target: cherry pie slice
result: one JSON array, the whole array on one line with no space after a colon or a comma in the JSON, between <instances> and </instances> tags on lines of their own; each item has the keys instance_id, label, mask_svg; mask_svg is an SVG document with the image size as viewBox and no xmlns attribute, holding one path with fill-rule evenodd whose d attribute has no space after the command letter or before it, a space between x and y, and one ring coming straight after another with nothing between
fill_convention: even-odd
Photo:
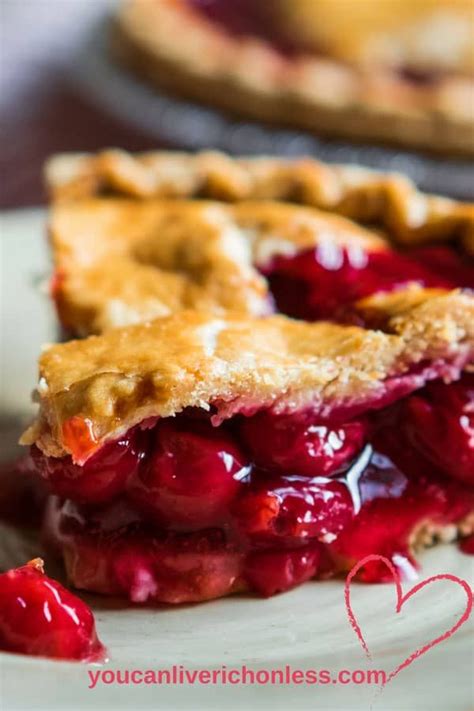
<instances>
[{"instance_id":1,"label":"cherry pie slice","mask_svg":"<svg viewBox=\"0 0 474 711\"><path fill-rule=\"evenodd\" d=\"M247 589L268 596L316 577L326 577L347 569L369 552L387 555L404 574L414 573L413 551L418 547L474 531L474 483L472 465L474 377L464 370L474 359L474 303L468 292L419 289L367 298L377 315L379 330L326 322L307 323L276 315L263 319L235 313L216 314L185 310L151 322L111 330L102 335L49 347L41 357L37 396L40 406L38 418L22 438L30 446L33 465L52 491L45 523L45 537L63 556L69 578L76 587L101 593L125 595L134 602L157 601L174 603L204 600ZM382 580L384 573L373 565L361 573L366 581Z\"/></svg>"},{"instance_id":2,"label":"cherry pie slice","mask_svg":"<svg viewBox=\"0 0 474 711\"><path fill-rule=\"evenodd\" d=\"M358 0L349 4L344 0L283 0L261 3L243 0L127 0L117 14L112 39L113 54L127 67L157 87L245 116L334 136L375 140L472 155L474 147L473 124L473 39L472 8L469 0L425 0L421 3L407 0Z\"/></svg>"},{"instance_id":3,"label":"cherry pie slice","mask_svg":"<svg viewBox=\"0 0 474 711\"><path fill-rule=\"evenodd\" d=\"M346 570L369 553L386 554L405 575L415 574L414 549L474 532L473 412L474 280L472 263L474 224L472 206L421 194L405 179L347 167L328 167L311 160L233 159L216 153L131 155L110 151L94 156L58 156L50 162L46 173L53 196L50 230L55 266L53 293L63 325L80 335L103 334L49 348L40 357L39 416L22 440L31 446L29 466L50 490L43 534L64 560L71 583L86 590L123 595L136 602L157 601L176 603L209 599L245 589L269 596L315 577L324 578ZM367 581L382 580L387 571L367 565L361 575ZM282 198L305 205L276 202Z\"/></svg>"},{"instance_id":4,"label":"cherry pie slice","mask_svg":"<svg viewBox=\"0 0 474 711\"><path fill-rule=\"evenodd\" d=\"M474 286L474 266L459 253L474 250L474 214L471 206L421 194L402 178L383 176L351 168L330 168L309 160L284 162L271 159L234 160L218 154L185 155L156 153L136 157L113 151L95 156L60 156L50 162L47 173L55 202L51 211L50 230L55 266L52 288L61 321L67 330L83 335L163 316L184 308L211 310L218 314L231 310L262 317L276 310L305 320L325 319L365 323L354 304L374 294L408 291L411 299L418 288L446 289ZM365 228L328 210L380 225L384 231ZM186 196L226 197L232 204L177 198ZM312 204L305 206L288 205L267 198L288 197ZM458 242L458 252L432 242ZM407 245L397 253L390 242Z\"/></svg>"}]
</instances>

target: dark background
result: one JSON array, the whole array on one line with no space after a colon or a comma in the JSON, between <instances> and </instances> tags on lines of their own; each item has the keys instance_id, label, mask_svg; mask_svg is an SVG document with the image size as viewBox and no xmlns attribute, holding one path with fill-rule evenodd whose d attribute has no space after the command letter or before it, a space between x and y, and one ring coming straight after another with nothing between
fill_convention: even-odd
<instances>
[{"instance_id":1,"label":"dark background","mask_svg":"<svg viewBox=\"0 0 474 711\"><path fill-rule=\"evenodd\" d=\"M42 165L47 156L58 151L88 151L110 146L119 146L132 150L141 150L152 146L159 147L159 141L125 125L84 96L74 84L72 63L77 50L100 14L112 3L101 0L0 0L0 48L1 56L0 79L1 117L0 154L1 172L0 207L12 207L37 204L45 201L41 175Z\"/></svg>"},{"instance_id":2,"label":"dark background","mask_svg":"<svg viewBox=\"0 0 474 711\"><path fill-rule=\"evenodd\" d=\"M40 204L46 201L42 183L42 166L47 156L60 151L93 151L109 147L119 147L133 151L167 148L165 138L184 148L213 147L240 154L271 153L290 155L310 154L328 162L357 163L387 171L400 171L411 177L422 189L471 200L474 193L474 162L419 154L401 149L323 140L301 133L282 131L224 116L189 103L181 103L167 97L158 95L110 60L107 50L107 33L109 17L121 0L0 0L0 94L1 104L0 166L2 173L0 192L0 207L6 208ZM240 8L253 0L227 0Z\"/></svg>"}]
</instances>

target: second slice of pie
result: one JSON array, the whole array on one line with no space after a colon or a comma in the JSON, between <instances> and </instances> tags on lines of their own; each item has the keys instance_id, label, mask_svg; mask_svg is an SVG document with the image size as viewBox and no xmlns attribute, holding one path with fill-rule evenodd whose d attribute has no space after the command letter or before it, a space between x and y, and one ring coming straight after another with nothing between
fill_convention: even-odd
<instances>
[{"instance_id":1,"label":"second slice of pie","mask_svg":"<svg viewBox=\"0 0 474 711\"><path fill-rule=\"evenodd\" d=\"M66 330L82 336L166 315L184 308L204 309L220 314L230 310L261 317L275 311L306 320L328 319L342 321L354 319L354 304L370 295L422 288L474 287L473 249L474 217L473 206L422 194L400 176L390 176L352 167L329 167L312 160L236 159L212 152L195 155L155 153L133 156L115 150L92 156L56 156L46 171L54 200L49 223L55 270L52 289L60 318ZM299 201L305 206L278 202L275 198ZM190 199L197 197L213 197L213 201Z\"/></svg>"}]
</instances>

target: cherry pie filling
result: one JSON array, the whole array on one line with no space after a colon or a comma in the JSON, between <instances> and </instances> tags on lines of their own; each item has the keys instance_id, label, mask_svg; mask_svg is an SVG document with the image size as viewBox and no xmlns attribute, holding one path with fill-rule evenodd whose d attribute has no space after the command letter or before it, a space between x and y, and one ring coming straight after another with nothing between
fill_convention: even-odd
<instances>
[{"instance_id":1,"label":"cherry pie filling","mask_svg":"<svg viewBox=\"0 0 474 711\"><path fill-rule=\"evenodd\" d=\"M174 603L209 599L246 588L267 596L290 588L314 577L327 577L350 568L359 559L373 552L389 557L405 577L416 570L412 549L440 530L460 525L474 508L474 374L465 374L453 384L437 381L387 407L348 419L321 420L313 412L279 415L264 410L250 416L236 415L214 428L207 413L196 410L137 426L115 441L106 443L80 466L69 457L50 459L33 446L32 461L52 493L46 517L45 536L62 550L70 578L77 587L104 593L125 595L137 603L152 600ZM384 579L386 571L375 565L362 570L361 579L373 582Z\"/></svg>"},{"instance_id":2,"label":"cherry pie filling","mask_svg":"<svg viewBox=\"0 0 474 711\"><path fill-rule=\"evenodd\" d=\"M425 288L453 289L457 287L474 288L474 265L451 248L430 246L411 250L405 253L389 249L374 251L365 251L358 245L354 247L322 244L314 249L304 251L294 256L277 256L267 265L262 266L261 270L268 279L277 310L289 316L311 321L320 319L342 321L352 320L356 317L353 306L358 300L376 293L397 291L413 283Z\"/></svg>"},{"instance_id":3,"label":"cherry pie filling","mask_svg":"<svg viewBox=\"0 0 474 711\"><path fill-rule=\"evenodd\" d=\"M87 662L96 662L104 659L105 649L97 637L93 614L87 605L57 582L44 574L42 559L36 559L23 566L0 575L0 649L11 652L41 656L65 660L79 660Z\"/></svg>"},{"instance_id":4,"label":"cherry pie filling","mask_svg":"<svg viewBox=\"0 0 474 711\"><path fill-rule=\"evenodd\" d=\"M465 374L456 382L435 381L412 394L428 377L420 363L420 371L386 381L383 395L370 411L356 405L325 421L312 411L280 416L264 410L250 416L237 415L215 428L204 411L188 410L173 418L143 423L95 452L89 423L76 416L65 424L62 436L76 458L49 459L33 446L32 463L53 494L48 506L45 529L48 539L63 552L71 581L78 587L110 594L122 594L139 603L150 599L172 603L204 600L247 588L268 596L316 577L326 577L349 568L371 552L388 556L404 576L412 575L417 566L411 554L417 543L428 543L442 528L444 537L456 534L453 523L470 532L464 521L474 508L474 374ZM291 257L279 256L260 269L268 279L277 310L297 318L363 322L354 305L363 296L405 288L410 284L439 288L474 287L474 267L447 247L426 247L404 253L391 250L365 251L360 248L322 245ZM367 581L383 580L387 571L383 566L366 566L359 577ZM448 365L438 368L438 377L450 380L460 375Z\"/></svg>"}]
</instances>

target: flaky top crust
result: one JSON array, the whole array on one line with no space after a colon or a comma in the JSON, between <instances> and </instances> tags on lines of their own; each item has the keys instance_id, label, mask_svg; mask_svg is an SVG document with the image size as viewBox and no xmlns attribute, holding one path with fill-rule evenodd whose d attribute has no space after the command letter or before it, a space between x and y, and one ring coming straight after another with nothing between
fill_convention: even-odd
<instances>
[{"instance_id":1,"label":"flaky top crust","mask_svg":"<svg viewBox=\"0 0 474 711\"><path fill-rule=\"evenodd\" d=\"M212 409L215 424L237 412L250 413L262 408L271 408L277 412L292 412L310 407L324 416L337 411L385 404L390 393L397 398L433 377L457 378L460 368L474 359L474 304L472 296L456 291L447 293L412 288L401 300L398 294L380 295L364 300L364 305L387 315L383 332L321 322L309 323L294 321L282 316L273 316L263 320L229 313L222 317L194 311L183 311L155 321L112 331L100 336L49 347L40 358L40 376L37 394L40 406L38 419L22 438L24 444L35 444L48 455L59 456L70 453L79 461L85 461L104 441L115 437L147 418L173 416L188 407ZM87 446L78 449L75 434L79 426L82 441L84 428L88 431Z\"/></svg>"},{"instance_id":2,"label":"flaky top crust","mask_svg":"<svg viewBox=\"0 0 474 711\"><path fill-rule=\"evenodd\" d=\"M193 154L170 152L153 152L133 155L119 150L109 150L94 154L62 154L52 157L47 163L45 172L48 189L54 201L73 201L100 194L128 196L138 199L199 197L232 202L244 200L282 200L304 204L340 214L358 222L373 224L382 227L393 241L402 244L415 245L433 241L458 240L470 254L474 254L474 205L419 192L411 181L399 174L386 174L355 166L331 166L309 158L287 159L266 157L252 158L234 158L218 152L204 152Z\"/></svg>"},{"instance_id":3,"label":"flaky top crust","mask_svg":"<svg viewBox=\"0 0 474 711\"><path fill-rule=\"evenodd\" d=\"M266 281L254 266L264 268L277 255L291 255L314 246L331 251L346 245L353 253L386 249L386 242L374 233L343 218L312 208L273 202L241 202L230 205L215 202L150 200L143 201L91 198L83 201L55 204L51 213L50 230L57 280L56 299L62 323L78 334L100 333L109 329L164 316L181 309L192 308L220 313L230 310L261 316L270 313L271 299Z\"/></svg>"}]
</instances>

